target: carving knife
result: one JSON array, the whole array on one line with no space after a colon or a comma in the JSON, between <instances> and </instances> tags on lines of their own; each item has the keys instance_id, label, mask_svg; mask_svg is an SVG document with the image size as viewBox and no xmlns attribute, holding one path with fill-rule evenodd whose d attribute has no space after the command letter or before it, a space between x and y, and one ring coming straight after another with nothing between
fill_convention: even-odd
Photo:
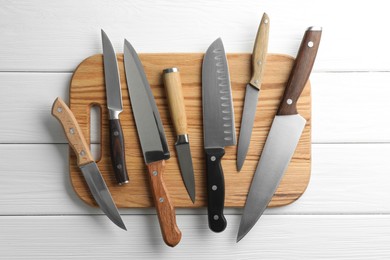
<instances>
[{"instance_id":1,"label":"carving knife","mask_svg":"<svg viewBox=\"0 0 390 260\"><path fill-rule=\"evenodd\" d=\"M237 242L241 240L250 230L260 218L275 192L284 174L293 155L307 120L298 114L296 106L298 98L302 92L311 72L315 59L319 45L322 31L321 27L310 27L306 31L302 41L294 64L287 82L284 94L273 122L266 141L258 164L251 184L241 220L237 238Z\"/></svg>"},{"instance_id":2,"label":"carving knife","mask_svg":"<svg viewBox=\"0 0 390 260\"><path fill-rule=\"evenodd\" d=\"M246 91L240 129L237 152L237 170L240 171L244 163L248 150L252 133L257 106L258 98L262 81L267 53L270 21L268 15L264 13L260 23L256 38L252 55L252 77L250 81L246 86Z\"/></svg>"},{"instance_id":3,"label":"carving knife","mask_svg":"<svg viewBox=\"0 0 390 260\"><path fill-rule=\"evenodd\" d=\"M105 32L101 30L103 49L104 71L107 101L107 105L109 113L109 125L110 147L110 152L112 165L118 184L128 183L129 180L126 166L125 155L125 148L123 134L121 124L119 118L119 114L123 111L121 89L119 72L116 55L113 47L108 37Z\"/></svg>"},{"instance_id":4,"label":"carving knife","mask_svg":"<svg viewBox=\"0 0 390 260\"><path fill-rule=\"evenodd\" d=\"M164 131L156 104L148 82L141 62L135 50L129 42L125 39L124 50L124 60L126 79L133 113L145 163L147 168L149 178L154 202L157 212L163 238L166 244L173 247L179 243L181 238L181 233L176 224L176 219L175 210L169 195L163 179L163 175L165 167L165 162L170 156Z\"/></svg>"},{"instance_id":5,"label":"carving knife","mask_svg":"<svg viewBox=\"0 0 390 260\"><path fill-rule=\"evenodd\" d=\"M206 156L207 186L208 208L208 218L209 228L215 232L220 232L224 230L227 224L223 213L225 192L223 170L221 164L221 159L225 153L224 146L231 146L236 144L236 138L234 122L234 114L227 59L222 41L219 37L209 47L204 57L202 68L202 85L203 119L204 144Z\"/></svg>"},{"instance_id":6,"label":"carving knife","mask_svg":"<svg viewBox=\"0 0 390 260\"><path fill-rule=\"evenodd\" d=\"M188 193L193 203L195 202L195 184L193 167L191 154L187 129L187 121L181 82L180 73L177 68L170 68L163 70L163 76L165 88L167 93L171 116L177 136L177 140L175 144L178 159L182 178Z\"/></svg>"},{"instance_id":7,"label":"carving knife","mask_svg":"<svg viewBox=\"0 0 390 260\"><path fill-rule=\"evenodd\" d=\"M70 145L74 151L77 157L77 163L83 175L91 193L98 205L111 221L121 228L126 230L125 226L103 178L95 162L94 161L81 130L72 112L61 98L57 98L53 104L52 111L52 115L58 119L64 130Z\"/></svg>"}]
</instances>

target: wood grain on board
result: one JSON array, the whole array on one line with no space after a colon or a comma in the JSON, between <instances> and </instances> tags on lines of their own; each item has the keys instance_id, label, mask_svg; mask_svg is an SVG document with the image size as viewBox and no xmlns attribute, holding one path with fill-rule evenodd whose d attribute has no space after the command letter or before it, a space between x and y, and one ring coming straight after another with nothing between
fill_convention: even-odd
<instances>
[{"instance_id":1,"label":"wood grain on board","mask_svg":"<svg viewBox=\"0 0 390 260\"><path fill-rule=\"evenodd\" d=\"M203 53L166 54L139 54L162 119L172 158L166 161L166 168L163 178L175 207L206 207L206 182L202 127L201 68ZM123 208L153 207L153 203L147 171L142 155L129 100L124 71L122 54L117 55L121 79L123 102L123 111L120 116L125 142L127 167L130 180L127 185L118 186L112 168L109 152L108 117L104 80L102 55L98 54L85 59L75 71L70 85L70 106L88 142L90 138L90 110L93 105L101 108L101 157L97 162L117 206ZM294 60L290 56L277 54L268 54L249 151L241 172L236 172L236 146L225 148L226 153L222 161L225 179L225 207L243 207L252 178L273 118L277 109ZM162 70L170 67L177 67L180 71L187 117L188 128L196 182L196 203L192 204L182 181L174 146L176 135L172 124L162 77ZM298 111L307 121L304 131L288 169L269 206L282 206L293 202L303 194L309 182L311 167L311 104L310 83L308 82L298 102ZM233 96L237 137L239 133L245 88L251 77L251 54L227 54L228 59ZM91 205L96 205L76 164L76 156L70 150L70 178L75 191L82 200Z\"/></svg>"}]
</instances>

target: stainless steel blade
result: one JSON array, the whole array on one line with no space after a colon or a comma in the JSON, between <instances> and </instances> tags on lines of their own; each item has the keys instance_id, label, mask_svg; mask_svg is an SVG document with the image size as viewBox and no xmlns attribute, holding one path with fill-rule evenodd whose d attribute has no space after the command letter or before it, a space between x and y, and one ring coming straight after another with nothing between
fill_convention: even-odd
<instances>
[{"instance_id":1,"label":"stainless steel blade","mask_svg":"<svg viewBox=\"0 0 390 260\"><path fill-rule=\"evenodd\" d=\"M101 30L103 48L103 52L104 70L106 91L107 101L107 105L109 112L109 119L118 119L119 114L123 111L121 88L119 72L116 55L113 47L108 37L105 32Z\"/></svg>"},{"instance_id":2,"label":"stainless steel blade","mask_svg":"<svg viewBox=\"0 0 390 260\"><path fill-rule=\"evenodd\" d=\"M177 142L175 145L180 168L180 171L186 188L189 195L193 203L195 202L195 184L193 168L191 153L189 144L188 139L186 141L182 142Z\"/></svg>"},{"instance_id":3,"label":"stainless steel blade","mask_svg":"<svg viewBox=\"0 0 390 260\"><path fill-rule=\"evenodd\" d=\"M241 123L238 143L237 158L237 170L240 171L243 165L248 151L252 133L252 130L256 113L259 91L258 89L247 83L244 104L244 106Z\"/></svg>"},{"instance_id":4,"label":"stainless steel blade","mask_svg":"<svg viewBox=\"0 0 390 260\"><path fill-rule=\"evenodd\" d=\"M102 211L106 214L109 219L119 227L125 230L127 230L124 224L116 206L101 174L95 162L90 163L80 167L89 189L93 196L96 202L99 206Z\"/></svg>"},{"instance_id":5,"label":"stainless steel blade","mask_svg":"<svg viewBox=\"0 0 390 260\"><path fill-rule=\"evenodd\" d=\"M298 114L297 115L277 116L275 117L265 144L250 187L239 229L237 238L237 242L243 238L252 228L263 213L275 192L286 170L293 155L307 120Z\"/></svg>"},{"instance_id":6,"label":"stainless steel blade","mask_svg":"<svg viewBox=\"0 0 390 260\"><path fill-rule=\"evenodd\" d=\"M237 144L236 143L236 138L234 122L234 113L227 60L222 40L219 38L211 44L206 53L203 61L202 72L202 92L203 112L204 144L205 148L220 148Z\"/></svg>"},{"instance_id":7,"label":"stainless steel blade","mask_svg":"<svg viewBox=\"0 0 390 260\"><path fill-rule=\"evenodd\" d=\"M169 158L169 153L164 132L162 126L160 117L148 82L142 65L135 50L127 40L125 40L124 55L124 60L127 84L130 95L131 104L136 124L138 135L140 140L145 162L149 163L160 160ZM158 126L160 122L161 127Z\"/></svg>"}]
</instances>

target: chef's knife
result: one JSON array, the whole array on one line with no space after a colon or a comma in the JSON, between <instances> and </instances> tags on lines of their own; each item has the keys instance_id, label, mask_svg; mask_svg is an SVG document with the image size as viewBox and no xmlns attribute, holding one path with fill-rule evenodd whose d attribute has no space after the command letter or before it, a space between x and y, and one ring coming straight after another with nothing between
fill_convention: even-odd
<instances>
[{"instance_id":1,"label":"chef's knife","mask_svg":"<svg viewBox=\"0 0 390 260\"><path fill-rule=\"evenodd\" d=\"M203 119L204 143L206 156L207 184L208 210L208 218L209 228L215 232L222 232L226 227L226 220L223 214L225 192L223 171L221 164L221 159L225 153L224 146L231 146L236 144L236 138L234 122L234 114L227 59L222 41L219 37L209 47L204 57L202 68L202 87Z\"/></svg>"},{"instance_id":2,"label":"chef's knife","mask_svg":"<svg viewBox=\"0 0 390 260\"><path fill-rule=\"evenodd\" d=\"M286 170L293 155L307 120L298 114L296 106L298 98L302 92L311 72L315 59L319 45L322 31L321 27L310 27L306 31L302 41L294 64L287 83L284 94L273 122L266 141L250 187L239 229L237 238L237 242L241 240L250 230L261 216L275 192Z\"/></svg>"},{"instance_id":3,"label":"chef's knife","mask_svg":"<svg viewBox=\"0 0 390 260\"><path fill-rule=\"evenodd\" d=\"M188 135L187 128L187 120L182 89L180 74L179 70L176 68L170 68L163 70L163 75L164 83L167 94L172 121L177 135L177 139L175 146L179 163L182 178L188 193L193 203L195 202L195 184L193 166Z\"/></svg>"},{"instance_id":4,"label":"chef's knife","mask_svg":"<svg viewBox=\"0 0 390 260\"><path fill-rule=\"evenodd\" d=\"M237 170L240 171L244 163L248 150L252 133L257 106L258 99L264 71L265 64L268 45L268 41L270 21L266 13L264 13L258 30L252 55L252 77L250 81L246 86L246 91L240 129L237 152Z\"/></svg>"},{"instance_id":5,"label":"chef's knife","mask_svg":"<svg viewBox=\"0 0 390 260\"><path fill-rule=\"evenodd\" d=\"M118 184L128 183L129 180L126 166L125 155L125 148L123 134L119 118L119 114L123 111L121 89L119 72L116 55L113 47L108 37L105 32L101 30L103 49L104 71L107 101L107 105L109 113L109 125L110 147L110 152L112 165Z\"/></svg>"},{"instance_id":6,"label":"chef's knife","mask_svg":"<svg viewBox=\"0 0 390 260\"><path fill-rule=\"evenodd\" d=\"M164 172L165 162L170 156L165 135L158 110L141 62L135 50L129 42L125 39L124 54L124 61L127 84L133 113L145 163L147 167L154 202L157 212L163 238L166 244L173 247L179 243L181 238L181 233L176 224L175 210L170 198L162 176Z\"/></svg>"},{"instance_id":7,"label":"chef's knife","mask_svg":"<svg viewBox=\"0 0 390 260\"><path fill-rule=\"evenodd\" d=\"M95 162L94 161L82 132L72 112L61 98L57 98L53 104L52 111L52 115L58 119L64 130L70 145L74 151L77 157L77 163L85 179L91 193L98 205L111 221L121 228L126 230L125 226L103 178Z\"/></svg>"}]
</instances>

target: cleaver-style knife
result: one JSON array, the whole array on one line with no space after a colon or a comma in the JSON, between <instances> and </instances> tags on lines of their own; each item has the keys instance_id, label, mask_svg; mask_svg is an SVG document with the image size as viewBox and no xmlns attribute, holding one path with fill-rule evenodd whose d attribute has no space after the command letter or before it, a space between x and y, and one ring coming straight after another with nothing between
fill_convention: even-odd
<instances>
[{"instance_id":1,"label":"cleaver-style knife","mask_svg":"<svg viewBox=\"0 0 390 260\"><path fill-rule=\"evenodd\" d=\"M172 121L177 135L177 139L175 146L179 163L182 178L188 193L193 203L195 202L195 183L193 167L187 127L187 120L185 108L182 88L180 74L179 70L176 68L168 68L163 70L163 78L168 100Z\"/></svg>"},{"instance_id":2,"label":"cleaver-style knife","mask_svg":"<svg viewBox=\"0 0 390 260\"><path fill-rule=\"evenodd\" d=\"M256 113L258 98L262 82L268 46L268 42L270 22L268 15L264 13L260 23L255 42L252 55L252 77L250 81L246 86L246 91L240 129L237 151L237 170L240 171L244 163L248 150L252 133L252 130Z\"/></svg>"},{"instance_id":3,"label":"cleaver-style knife","mask_svg":"<svg viewBox=\"0 0 390 260\"><path fill-rule=\"evenodd\" d=\"M77 157L77 163L83 175L91 193L98 205L111 221L121 228L126 230L125 226L114 202L103 178L90 152L88 145L78 124L73 114L69 108L61 98L57 98L53 104L52 111L52 115L58 119L64 130L70 145L74 151Z\"/></svg>"},{"instance_id":4,"label":"cleaver-style knife","mask_svg":"<svg viewBox=\"0 0 390 260\"><path fill-rule=\"evenodd\" d=\"M141 62L136 52L130 43L125 39L124 50L124 60L126 79L133 113L139 139L151 186L152 195L157 212L161 230L165 243L172 247L176 246L181 240L181 231L177 228L175 210L169 195L163 179L163 175L165 167L165 162L170 156L164 131L159 113L150 86L148 82Z\"/></svg>"},{"instance_id":5,"label":"cleaver-style knife","mask_svg":"<svg viewBox=\"0 0 390 260\"><path fill-rule=\"evenodd\" d=\"M109 113L109 126L110 152L112 165L118 184L128 183L129 180L126 166L124 138L120 121L119 116L123 109L121 88L119 72L116 55L113 47L108 37L102 29L101 31L103 50L104 73L107 101L107 105Z\"/></svg>"},{"instance_id":6,"label":"cleaver-style knife","mask_svg":"<svg viewBox=\"0 0 390 260\"><path fill-rule=\"evenodd\" d=\"M224 179L223 170L221 164L221 159L225 153L224 146L231 146L236 144L236 138L234 120L234 113L228 66L227 60L222 40L219 38L211 44L206 53L203 60L202 71L202 95L203 117L204 146L206 155L207 187L208 213L208 220L209 228L215 232L222 232L226 227L227 223L223 214L225 194Z\"/></svg>"},{"instance_id":7,"label":"cleaver-style knife","mask_svg":"<svg viewBox=\"0 0 390 260\"><path fill-rule=\"evenodd\" d=\"M315 60L319 45L322 31L322 27L310 27L306 31L301 44L287 83L284 94L275 117L272 124L251 184L241 220L237 238L237 242L241 240L251 229L256 223L263 213L273 196L287 168L297 146L307 120L298 114L296 105L297 101L305 86L310 74Z\"/></svg>"}]
</instances>

